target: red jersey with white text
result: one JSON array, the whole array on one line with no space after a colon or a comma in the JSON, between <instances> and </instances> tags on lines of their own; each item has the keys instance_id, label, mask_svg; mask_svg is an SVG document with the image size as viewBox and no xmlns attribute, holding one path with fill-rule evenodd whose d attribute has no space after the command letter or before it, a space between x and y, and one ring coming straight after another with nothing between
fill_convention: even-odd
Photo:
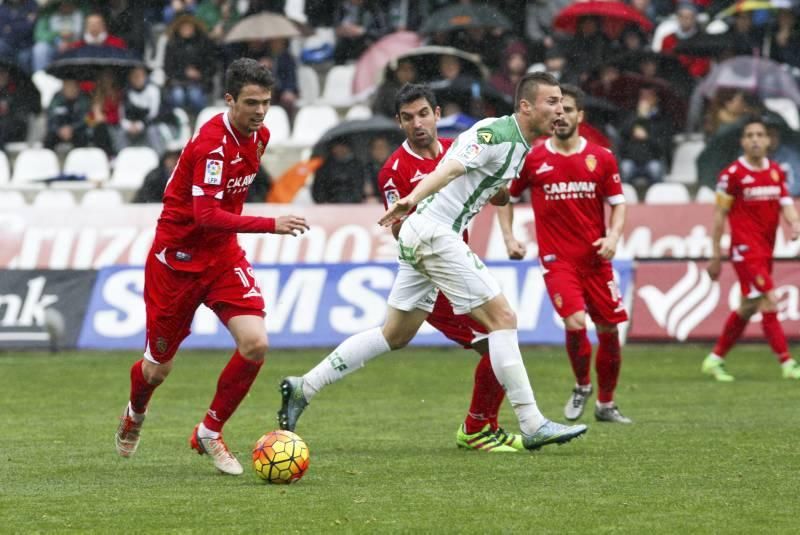
<instances>
[{"instance_id":1,"label":"red jersey with white text","mask_svg":"<svg viewBox=\"0 0 800 535\"><path fill-rule=\"evenodd\" d=\"M786 188L786 176L778 163L765 158L758 168L751 166L743 156L724 169L719 176L717 191L731 196L733 200L728 216L731 229L731 254L734 259L739 255L749 258L771 258L773 253L782 204L791 204L792 200Z\"/></svg>"},{"instance_id":2,"label":"red jersey with white text","mask_svg":"<svg viewBox=\"0 0 800 535\"><path fill-rule=\"evenodd\" d=\"M592 265L602 261L593 242L606 235L604 202L614 205L625 202L615 157L610 151L581 137L576 152L567 156L556 151L550 139L541 145L532 149L525 160L519 179L512 181L509 190L512 198L518 198L526 188L530 188L540 258L546 262L560 260L579 265Z\"/></svg>"},{"instance_id":3,"label":"red jersey with white text","mask_svg":"<svg viewBox=\"0 0 800 535\"><path fill-rule=\"evenodd\" d=\"M227 113L222 113L209 120L183 149L176 167L166 187L163 199L163 209L158 222L154 244L154 251L165 251L165 263L171 267L184 271L202 271L218 263L231 261L243 254L234 231L204 228L197 224L193 206L193 197L206 196L219 202L219 209L237 215L241 214L250 184L254 181L264 151L271 135L264 125L257 132L247 135L236 130L229 120Z\"/></svg>"},{"instance_id":4,"label":"red jersey with white text","mask_svg":"<svg viewBox=\"0 0 800 535\"><path fill-rule=\"evenodd\" d=\"M397 200L408 195L425 176L434 170L445 153L451 145L454 140L446 138L439 138L440 149L438 157L434 159L425 158L413 152L407 140L403 142L385 162L378 175L378 182L384 204L386 208Z\"/></svg>"}]
</instances>

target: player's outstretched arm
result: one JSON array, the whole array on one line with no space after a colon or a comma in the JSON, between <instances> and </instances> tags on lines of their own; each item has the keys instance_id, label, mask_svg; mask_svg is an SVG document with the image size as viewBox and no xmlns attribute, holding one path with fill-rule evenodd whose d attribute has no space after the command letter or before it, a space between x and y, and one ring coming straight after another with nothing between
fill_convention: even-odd
<instances>
[{"instance_id":1,"label":"player's outstretched arm","mask_svg":"<svg viewBox=\"0 0 800 535\"><path fill-rule=\"evenodd\" d=\"M275 228L274 234L290 234L294 236L300 235L309 229L309 225L304 217L291 215L276 217Z\"/></svg>"},{"instance_id":2,"label":"player's outstretched arm","mask_svg":"<svg viewBox=\"0 0 800 535\"><path fill-rule=\"evenodd\" d=\"M466 170L463 164L455 160L448 159L440 163L438 167L424 178L410 194L393 203L393 204L379 221L379 224L386 227L390 227L394 222L410 213L419 202L432 194L437 192L457 177L463 175Z\"/></svg>"},{"instance_id":3,"label":"player's outstretched arm","mask_svg":"<svg viewBox=\"0 0 800 535\"><path fill-rule=\"evenodd\" d=\"M796 241L800 236L800 218L792 200L790 204L789 202L782 204L782 212L783 216L790 225L791 227L791 239Z\"/></svg>"},{"instance_id":4,"label":"player's outstretched arm","mask_svg":"<svg viewBox=\"0 0 800 535\"><path fill-rule=\"evenodd\" d=\"M513 234L513 205L509 203L496 208L497 212L498 221L502 234L509 258L513 260L521 260L525 255L526 250L524 245L520 242L516 240Z\"/></svg>"},{"instance_id":5,"label":"player's outstretched arm","mask_svg":"<svg viewBox=\"0 0 800 535\"><path fill-rule=\"evenodd\" d=\"M608 231L606 236L595 241L593 245L598 248L597 254L607 260L611 260L615 256L618 242L623 232L626 216L627 209L625 203L620 203L612 206Z\"/></svg>"}]
</instances>

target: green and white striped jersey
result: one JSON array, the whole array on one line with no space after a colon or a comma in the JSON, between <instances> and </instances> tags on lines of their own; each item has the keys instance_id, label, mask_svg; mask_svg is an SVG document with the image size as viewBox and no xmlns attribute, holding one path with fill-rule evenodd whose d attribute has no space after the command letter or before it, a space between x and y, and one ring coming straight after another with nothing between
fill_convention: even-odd
<instances>
[{"instance_id":1,"label":"green and white striped jersey","mask_svg":"<svg viewBox=\"0 0 800 535\"><path fill-rule=\"evenodd\" d=\"M447 160L455 160L464 165L467 173L456 178L438 192L431 195L419 203L417 212L430 219L449 226L457 233L461 233L469 222L498 190L510 180L517 178L530 147L522 135L515 117L511 115L498 118L487 118L480 121L458 136L439 164Z\"/></svg>"}]
</instances>

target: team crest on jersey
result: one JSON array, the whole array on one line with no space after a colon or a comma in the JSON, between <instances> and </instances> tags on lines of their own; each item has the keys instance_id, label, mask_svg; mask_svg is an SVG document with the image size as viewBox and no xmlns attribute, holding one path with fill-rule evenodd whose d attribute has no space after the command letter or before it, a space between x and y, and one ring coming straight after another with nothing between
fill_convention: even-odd
<instances>
[{"instance_id":1,"label":"team crest on jersey","mask_svg":"<svg viewBox=\"0 0 800 535\"><path fill-rule=\"evenodd\" d=\"M591 154L585 158L585 164L589 171L592 172L596 169L597 165L597 160L595 156Z\"/></svg>"},{"instance_id":2,"label":"team crest on jersey","mask_svg":"<svg viewBox=\"0 0 800 535\"><path fill-rule=\"evenodd\" d=\"M770 173L770 175L773 181L778 182L780 177L779 176L778 172L774 169L772 169Z\"/></svg>"},{"instance_id":3,"label":"team crest on jersey","mask_svg":"<svg viewBox=\"0 0 800 535\"><path fill-rule=\"evenodd\" d=\"M222 180L222 174L223 162L220 160L207 159L204 180L204 184L215 185L220 185Z\"/></svg>"},{"instance_id":4,"label":"team crest on jersey","mask_svg":"<svg viewBox=\"0 0 800 535\"><path fill-rule=\"evenodd\" d=\"M166 352L168 348L168 344L167 340L163 337L158 337L156 343L156 348L159 353L162 354Z\"/></svg>"},{"instance_id":5,"label":"team crest on jersey","mask_svg":"<svg viewBox=\"0 0 800 535\"><path fill-rule=\"evenodd\" d=\"M483 129L477 130L477 136L480 141L487 144L491 143L493 138L493 134L491 130Z\"/></svg>"},{"instance_id":6,"label":"team crest on jersey","mask_svg":"<svg viewBox=\"0 0 800 535\"><path fill-rule=\"evenodd\" d=\"M260 160L264 153L265 147L262 141L259 140L257 146L257 158Z\"/></svg>"},{"instance_id":7,"label":"team crest on jersey","mask_svg":"<svg viewBox=\"0 0 800 535\"><path fill-rule=\"evenodd\" d=\"M399 200L400 196L398 191L394 189L390 189L385 191L385 197L387 202L387 206L390 206Z\"/></svg>"},{"instance_id":8,"label":"team crest on jersey","mask_svg":"<svg viewBox=\"0 0 800 535\"><path fill-rule=\"evenodd\" d=\"M470 144L465 147L461 150L460 154L466 162L469 162L476 158L483 149L480 145L476 144Z\"/></svg>"},{"instance_id":9,"label":"team crest on jersey","mask_svg":"<svg viewBox=\"0 0 800 535\"><path fill-rule=\"evenodd\" d=\"M560 293L556 293L553 297L553 301L555 305L558 309L562 308L563 304L563 299Z\"/></svg>"}]
</instances>

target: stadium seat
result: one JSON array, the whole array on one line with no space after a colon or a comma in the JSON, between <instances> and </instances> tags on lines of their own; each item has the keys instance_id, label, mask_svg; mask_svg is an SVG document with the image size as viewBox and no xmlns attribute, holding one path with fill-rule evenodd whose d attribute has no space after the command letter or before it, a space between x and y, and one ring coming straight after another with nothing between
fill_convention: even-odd
<instances>
[{"instance_id":1,"label":"stadium seat","mask_svg":"<svg viewBox=\"0 0 800 535\"><path fill-rule=\"evenodd\" d=\"M46 109L49 105L56 93L61 90L63 84L62 80L51 75L42 70L33 73L32 80L34 84L40 92L40 101L43 109Z\"/></svg>"},{"instance_id":2,"label":"stadium seat","mask_svg":"<svg viewBox=\"0 0 800 535\"><path fill-rule=\"evenodd\" d=\"M708 204L712 204L716 202L716 195L715 191L705 185L700 187L696 193L695 198L695 202L699 203Z\"/></svg>"},{"instance_id":3,"label":"stadium seat","mask_svg":"<svg viewBox=\"0 0 800 535\"><path fill-rule=\"evenodd\" d=\"M55 152L49 149L43 148L28 148L20 152L15 160L12 178L12 182L15 186L30 183L34 183L45 179L57 177L60 173L60 168L58 158Z\"/></svg>"},{"instance_id":4,"label":"stadium seat","mask_svg":"<svg viewBox=\"0 0 800 535\"><path fill-rule=\"evenodd\" d=\"M355 73L355 64L347 65L334 65L326 75L321 102L335 107L342 108L348 107L352 104L354 99L352 90Z\"/></svg>"},{"instance_id":5,"label":"stadium seat","mask_svg":"<svg viewBox=\"0 0 800 535\"><path fill-rule=\"evenodd\" d=\"M209 120L220 113L227 112L229 108L226 106L209 106L202 109L198 114L196 118L194 131L197 132L200 128L203 125Z\"/></svg>"},{"instance_id":6,"label":"stadium seat","mask_svg":"<svg viewBox=\"0 0 800 535\"><path fill-rule=\"evenodd\" d=\"M101 149L94 147L84 147L82 148L74 148L69 151L64 162L63 170L63 174L68 175L85 176L87 180L94 182L106 182L110 176L110 168L108 159L105 152Z\"/></svg>"},{"instance_id":7,"label":"stadium seat","mask_svg":"<svg viewBox=\"0 0 800 535\"><path fill-rule=\"evenodd\" d=\"M627 183L623 183L622 186L623 193L626 200L626 203L631 204L637 204L639 201L637 192L635 188L632 184Z\"/></svg>"},{"instance_id":8,"label":"stadium seat","mask_svg":"<svg viewBox=\"0 0 800 535\"><path fill-rule=\"evenodd\" d=\"M100 208L105 207L112 207L121 205L125 203L123 196L119 191L111 189L93 189L86 192L80 201L80 205L86 207L96 207Z\"/></svg>"},{"instance_id":9,"label":"stadium seat","mask_svg":"<svg viewBox=\"0 0 800 535\"><path fill-rule=\"evenodd\" d=\"M39 191L34 199L32 206L39 208L71 208L76 206L75 198L71 191L63 190L48 190Z\"/></svg>"},{"instance_id":10,"label":"stadium seat","mask_svg":"<svg viewBox=\"0 0 800 535\"><path fill-rule=\"evenodd\" d=\"M681 204L690 203L691 199L688 190L684 184L678 183L656 183L649 187L645 195L644 202L647 204Z\"/></svg>"},{"instance_id":11,"label":"stadium seat","mask_svg":"<svg viewBox=\"0 0 800 535\"><path fill-rule=\"evenodd\" d=\"M306 65L302 65L297 68L297 73L299 94L299 98L297 102L298 106L302 106L316 103L319 99L320 93L320 85L319 78L316 71L311 67Z\"/></svg>"},{"instance_id":12,"label":"stadium seat","mask_svg":"<svg viewBox=\"0 0 800 535\"><path fill-rule=\"evenodd\" d=\"M12 190L10 191L4 191L0 190L0 210L6 209L23 207L27 204L24 196L21 192Z\"/></svg>"},{"instance_id":13,"label":"stadium seat","mask_svg":"<svg viewBox=\"0 0 800 535\"><path fill-rule=\"evenodd\" d=\"M110 185L117 189L122 189L135 190L140 187L146 175L152 170L158 167L159 163L159 158L157 153L152 149L148 147L128 147L121 150L117 156L115 163Z\"/></svg>"},{"instance_id":14,"label":"stadium seat","mask_svg":"<svg viewBox=\"0 0 800 535\"><path fill-rule=\"evenodd\" d=\"M300 147L310 147L328 130L339 123L338 115L333 107L322 105L309 105L300 109L296 115L293 129L289 144Z\"/></svg>"},{"instance_id":15,"label":"stadium seat","mask_svg":"<svg viewBox=\"0 0 800 535\"><path fill-rule=\"evenodd\" d=\"M270 145L284 143L289 140L291 133L291 129L288 115L283 107L276 105L271 105L267 113L264 122L270 132Z\"/></svg>"},{"instance_id":16,"label":"stadium seat","mask_svg":"<svg viewBox=\"0 0 800 535\"><path fill-rule=\"evenodd\" d=\"M795 130L800 129L800 116L796 104L790 98L767 98L763 101L766 108L780 115L785 120L789 127Z\"/></svg>"},{"instance_id":17,"label":"stadium seat","mask_svg":"<svg viewBox=\"0 0 800 535\"><path fill-rule=\"evenodd\" d=\"M697 183L697 171L696 160L699 155L705 148L705 142L701 140L688 140L680 143L676 149L673 156L671 173L665 179L666 182L676 182L686 184Z\"/></svg>"},{"instance_id":18,"label":"stadium seat","mask_svg":"<svg viewBox=\"0 0 800 535\"><path fill-rule=\"evenodd\" d=\"M345 120L368 119L372 117L372 110L368 106L361 104L357 104L349 108L345 116Z\"/></svg>"},{"instance_id":19,"label":"stadium seat","mask_svg":"<svg viewBox=\"0 0 800 535\"><path fill-rule=\"evenodd\" d=\"M11 176L9 160L5 152L0 150L0 185L7 184L10 180Z\"/></svg>"}]
</instances>

